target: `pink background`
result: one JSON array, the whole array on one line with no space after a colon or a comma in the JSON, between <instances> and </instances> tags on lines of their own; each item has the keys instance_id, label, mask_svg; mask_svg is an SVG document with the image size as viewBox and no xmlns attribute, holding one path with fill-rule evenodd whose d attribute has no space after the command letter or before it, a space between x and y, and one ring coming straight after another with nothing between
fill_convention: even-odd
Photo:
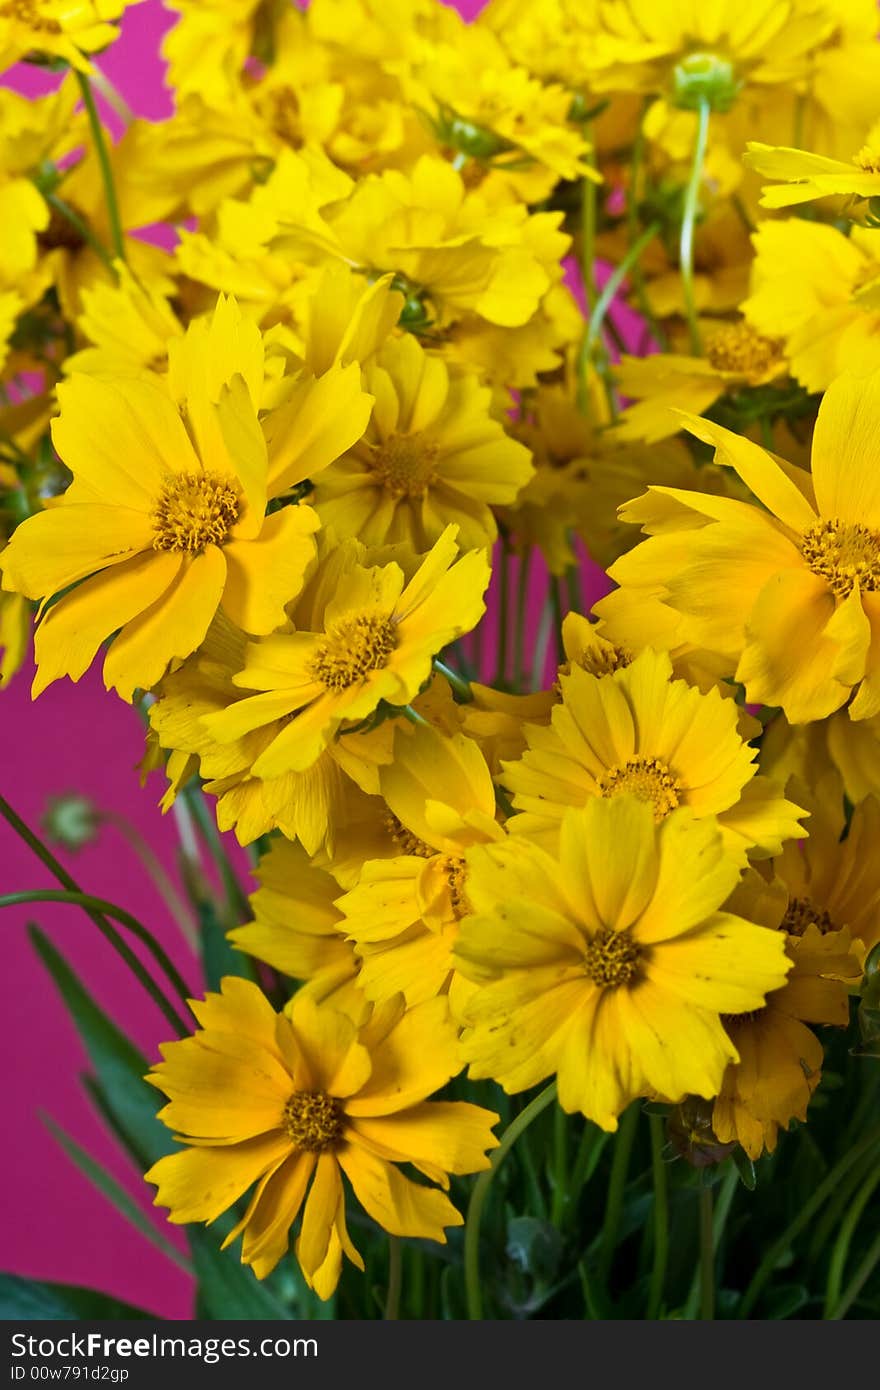
<instances>
[{"instance_id":1,"label":"pink background","mask_svg":"<svg viewBox=\"0 0 880 1390\"><path fill-rule=\"evenodd\" d=\"M183 1247L178 1234L150 1207L150 1194L93 1111L79 1079L87 1059L50 980L35 958L24 931L27 921L37 921L63 950L93 994L151 1059L168 1032L166 1023L78 908L39 905L26 909L5 909L0 916L5 945L4 1014L7 1021L7 1062L4 1095L3 1187L7 1195L1 1267L24 1275L97 1287L168 1319L191 1316L192 1292L188 1277L142 1238L76 1170L42 1125L39 1112L46 1112L120 1179L148 1213ZM172 872L176 862L177 837L173 817L163 817L155 804L162 785L156 776L141 791L134 768L144 749L138 714L105 691L95 668L77 685L60 681L32 705L29 695L31 670L22 671L0 696L3 737L0 789L25 819L36 828L50 797L66 791L88 795L103 811L126 815ZM151 926L191 983L198 984L195 963L166 908L132 849L113 827L105 827L98 842L76 853L57 851L84 889L128 908ZM156 0L147 0L126 14L120 40L99 62L138 115L159 119L171 109L157 46L172 19ZM0 821L0 892L57 886L28 848ZM8 83L35 95L54 84L51 76L32 68L9 75ZM460 0L459 11L470 18L482 7L478 0ZM484 635L494 642L491 622Z\"/></svg>"}]
</instances>

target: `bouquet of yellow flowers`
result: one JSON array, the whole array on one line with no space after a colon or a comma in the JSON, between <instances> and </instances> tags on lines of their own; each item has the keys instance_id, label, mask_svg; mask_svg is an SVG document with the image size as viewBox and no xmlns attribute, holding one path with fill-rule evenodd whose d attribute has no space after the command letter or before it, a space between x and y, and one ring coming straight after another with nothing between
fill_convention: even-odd
<instances>
[{"instance_id":1,"label":"bouquet of yellow flowers","mask_svg":"<svg viewBox=\"0 0 880 1390\"><path fill-rule=\"evenodd\" d=\"M191 990L144 922L80 888L5 800L0 811L60 878L57 893L8 892L0 902L77 902L163 1010L171 1034L152 1066L97 1006L47 937L34 938L87 1043L98 1102L170 1220L187 1226L205 1316L448 1318L877 1317L880 1310L880 468L880 45L874 0L491 0L472 24L436 0L167 0L177 19L163 42L174 113L158 123L133 118L101 69L101 54L126 22L124 0L0 3L0 57L54 69L58 89L34 100L0 89L0 672L10 681L35 643L33 695L100 662L105 686L144 719L146 791L196 820L223 890L192 872L186 885L201 925L202 977ZM250 849L254 883L239 882L220 831ZM112 139L95 95L115 113Z\"/></svg>"}]
</instances>

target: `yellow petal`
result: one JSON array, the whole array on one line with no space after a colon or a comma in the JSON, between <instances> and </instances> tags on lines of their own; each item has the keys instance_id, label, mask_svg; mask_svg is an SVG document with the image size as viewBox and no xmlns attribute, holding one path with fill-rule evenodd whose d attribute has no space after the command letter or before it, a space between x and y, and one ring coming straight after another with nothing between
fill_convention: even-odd
<instances>
[{"instance_id":1,"label":"yellow petal","mask_svg":"<svg viewBox=\"0 0 880 1390\"><path fill-rule=\"evenodd\" d=\"M315 544L311 534L318 529L318 518L310 507L290 506L265 518L258 536L251 540L233 540L222 548L229 570L221 604L228 617L245 632L255 635L269 634L286 623L286 605L297 597L302 587L305 572L315 553Z\"/></svg>"},{"instance_id":2,"label":"yellow petal","mask_svg":"<svg viewBox=\"0 0 880 1390\"><path fill-rule=\"evenodd\" d=\"M442 1191L419 1185L406 1178L392 1165L376 1157L359 1145L350 1142L338 1151L338 1160L349 1179L359 1201L369 1215L388 1232L396 1235L432 1239L442 1243L446 1241L444 1227L463 1224L463 1218Z\"/></svg>"},{"instance_id":3,"label":"yellow petal","mask_svg":"<svg viewBox=\"0 0 880 1390\"><path fill-rule=\"evenodd\" d=\"M47 597L97 572L119 564L142 552L152 552L154 530L147 513L125 506L78 504L62 502L27 519L18 526L2 554L3 587L36 599Z\"/></svg>"},{"instance_id":4,"label":"yellow petal","mask_svg":"<svg viewBox=\"0 0 880 1390\"><path fill-rule=\"evenodd\" d=\"M145 1180L155 1184L158 1189L153 1205L169 1207L169 1221L176 1223L194 1221L211 1222L233 1204L251 1184L282 1161L291 1148L287 1136L274 1133L225 1147L188 1148L162 1158L145 1174Z\"/></svg>"}]
</instances>

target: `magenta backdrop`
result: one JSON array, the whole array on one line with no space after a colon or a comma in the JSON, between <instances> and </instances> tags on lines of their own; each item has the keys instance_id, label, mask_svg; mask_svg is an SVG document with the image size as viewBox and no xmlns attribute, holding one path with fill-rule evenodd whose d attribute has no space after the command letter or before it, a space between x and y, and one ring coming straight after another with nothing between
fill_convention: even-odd
<instances>
[{"instance_id":1,"label":"magenta backdrop","mask_svg":"<svg viewBox=\"0 0 880 1390\"><path fill-rule=\"evenodd\" d=\"M7 1194L2 1267L20 1274L99 1288L169 1319L191 1316L192 1292L189 1279L119 1216L76 1170L44 1128L39 1113L48 1113L122 1181L140 1204L182 1248L180 1237L150 1205L150 1191L132 1170L90 1106L79 1079L87 1060L71 1023L25 936L27 921L37 921L62 948L98 1000L152 1060L169 1028L78 908L38 906L28 910L8 909L2 914L8 969L3 985L8 1055L4 1100L8 1137L3 1149L3 1187ZM95 668L77 685L59 682L31 705L29 669L21 672L0 698L4 735L0 787L22 816L36 826L51 796L71 791L87 795L105 811L124 815L135 825L169 870L174 871L177 839L172 817L162 817L155 804L160 785L156 777L141 791L134 768L143 750L141 725L135 712L105 691ZM189 980L196 982L194 962L164 904L136 856L116 829L106 826L98 842L76 853L58 853L85 890L117 902L148 922ZM157 46L172 20L157 0L149 0L126 13L120 40L101 60L101 65L138 115L159 119L171 109ZM0 892L57 886L25 846L0 822ZM8 82L33 96L53 86L53 79L37 69L16 70ZM481 0L459 0L457 8L469 19L482 8ZM585 577L590 599L597 597L599 572L591 568Z\"/></svg>"}]
</instances>

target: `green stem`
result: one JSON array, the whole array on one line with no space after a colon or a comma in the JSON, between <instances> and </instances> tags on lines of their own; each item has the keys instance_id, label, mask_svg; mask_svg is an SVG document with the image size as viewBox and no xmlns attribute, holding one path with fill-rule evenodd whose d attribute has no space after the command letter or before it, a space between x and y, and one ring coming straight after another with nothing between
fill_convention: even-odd
<instances>
[{"instance_id":1,"label":"green stem","mask_svg":"<svg viewBox=\"0 0 880 1390\"><path fill-rule=\"evenodd\" d=\"M568 1117L559 1105L554 1112L553 1139L553 1192L551 1210L551 1221L557 1228L561 1226L568 1201L568 1167L567 1163Z\"/></svg>"},{"instance_id":2,"label":"green stem","mask_svg":"<svg viewBox=\"0 0 880 1390\"><path fill-rule=\"evenodd\" d=\"M700 187L707 146L711 107L706 97L700 99L698 110L698 123L690 175L686 191L680 236L680 269L692 352L699 356L702 350L696 310L694 286L694 235Z\"/></svg>"},{"instance_id":3,"label":"green stem","mask_svg":"<svg viewBox=\"0 0 880 1390\"><path fill-rule=\"evenodd\" d=\"M107 142L97 109L89 77L85 73L77 72L77 76L83 101L87 114L103 181L114 256L124 262L126 258L124 238Z\"/></svg>"},{"instance_id":4,"label":"green stem","mask_svg":"<svg viewBox=\"0 0 880 1390\"><path fill-rule=\"evenodd\" d=\"M830 1316L830 1320L842 1320L846 1315L880 1260L880 1235L878 1235L867 1252L838 1304Z\"/></svg>"},{"instance_id":5,"label":"green stem","mask_svg":"<svg viewBox=\"0 0 880 1390\"><path fill-rule=\"evenodd\" d=\"M469 682L436 657L433 661L433 669L445 678L460 701L465 702L471 702L474 697Z\"/></svg>"},{"instance_id":6,"label":"green stem","mask_svg":"<svg viewBox=\"0 0 880 1390\"><path fill-rule=\"evenodd\" d=\"M713 1218L713 1190L711 1186L704 1186L700 1191L700 1320L714 1320L715 1312L715 1260Z\"/></svg>"},{"instance_id":7,"label":"green stem","mask_svg":"<svg viewBox=\"0 0 880 1390\"><path fill-rule=\"evenodd\" d=\"M560 665L565 661L565 652L562 635L562 623L567 611L567 600L564 591L564 584L563 577L554 575L551 579L551 594L557 653L557 660Z\"/></svg>"},{"instance_id":8,"label":"green stem","mask_svg":"<svg viewBox=\"0 0 880 1390\"><path fill-rule=\"evenodd\" d=\"M862 1184L843 1221L833 1247L829 1267L823 1318L832 1319L834 1315L833 1311L841 1302L841 1288L851 1242L862 1213L874 1191L880 1182L880 1169L874 1168Z\"/></svg>"},{"instance_id":9,"label":"green stem","mask_svg":"<svg viewBox=\"0 0 880 1390\"><path fill-rule=\"evenodd\" d=\"M640 221L639 216L639 190L643 169L645 144L644 117L650 103L646 101L633 145L630 172L629 197L627 203L627 228L629 245L633 247L638 237ZM632 266L632 278L638 310L661 350L667 349L666 333L652 311L641 266L638 260Z\"/></svg>"},{"instance_id":10,"label":"green stem","mask_svg":"<svg viewBox=\"0 0 880 1390\"><path fill-rule=\"evenodd\" d=\"M465 1230L464 1253L465 1283L468 1315L468 1320L481 1320L483 1316L479 1266L480 1227L483 1213L492 1183L503 1161L516 1141L538 1115L556 1100L557 1090L555 1081L549 1084L531 1101L509 1125L498 1147L493 1154L490 1168L481 1174L475 1183L469 1203Z\"/></svg>"},{"instance_id":11,"label":"green stem","mask_svg":"<svg viewBox=\"0 0 880 1390\"><path fill-rule=\"evenodd\" d=\"M191 1027L177 1015L142 964L106 917L104 908L97 909L82 903L88 915L100 932L128 966L181 1036L189 1035ZM0 813L14 831L28 846L69 894L85 899L90 896L83 893L76 881L4 798L0 795ZM166 953L150 937L146 943L160 965ZM181 979L184 999L189 994ZM147 930L138 923L140 931Z\"/></svg>"},{"instance_id":12,"label":"green stem","mask_svg":"<svg viewBox=\"0 0 880 1390\"><path fill-rule=\"evenodd\" d=\"M607 281L591 313L580 351L580 374L586 376L587 371L593 360L603 323L610 306L618 294L622 283L649 243L653 240L660 230L660 224L655 220L629 249L626 255Z\"/></svg>"},{"instance_id":13,"label":"green stem","mask_svg":"<svg viewBox=\"0 0 880 1390\"><path fill-rule=\"evenodd\" d=\"M38 903L55 903L81 906L91 914L111 918L127 929L153 956L184 1004L192 997L192 993L164 950L144 925L126 911L109 901L80 891L56 890L33 890L0 895L0 908ZM125 949L127 961L137 960L119 939Z\"/></svg>"},{"instance_id":14,"label":"green stem","mask_svg":"<svg viewBox=\"0 0 880 1390\"><path fill-rule=\"evenodd\" d=\"M190 782L184 790L184 796L206 849L217 869L226 898L226 907L233 925L250 920L252 915L249 900L229 862L215 818L200 786L195 782Z\"/></svg>"},{"instance_id":15,"label":"green stem","mask_svg":"<svg viewBox=\"0 0 880 1390\"><path fill-rule=\"evenodd\" d=\"M495 684L503 687L506 682L508 657L509 613L509 553L506 539L502 539L499 550L498 636L497 657Z\"/></svg>"},{"instance_id":16,"label":"green stem","mask_svg":"<svg viewBox=\"0 0 880 1390\"><path fill-rule=\"evenodd\" d=\"M384 1315L385 1320L395 1320L399 1319L402 1282L402 1246L400 1238L395 1236L389 1236L388 1248L389 1252L389 1262L388 1285Z\"/></svg>"},{"instance_id":17,"label":"green stem","mask_svg":"<svg viewBox=\"0 0 880 1390\"><path fill-rule=\"evenodd\" d=\"M514 642L513 681L514 689L519 692L524 676L524 659L527 605L533 548L529 546L520 556L517 590Z\"/></svg>"},{"instance_id":18,"label":"green stem","mask_svg":"<svg viewBox=\"0 0 880 1390\"><path fill-rule=\"evenodd\" d=\"M581 274L586 313L588 320L591 313L594 296L594 266L596 223L596 184L591 178L584 178L582 185L581 224ZM577 404L582 414L588 415L590 394L587 372L588 359L581 353L578 363L577 384Z\"/></svg>"},{"instance_id":19,"label":"green stem","mask_svg":"<svg viewBox=\"0 0 880 1390\"><path fill-rule=\"evenodd\" d=\"M602 1228L598 1269L603 1284L607 1286L616 1247L631 1156L639 1119L639 1106L633 1103L621 1116L618 1132L614 1144L614 1150L603 1224Z\"/></svg>"},{"instance_id":20,"label":"green stem","mask_svg":"<svg viewBox=\"0 0 880 1390\"><path fill-rule=\"evenodd\" d=\"M666 1165L663 1159L664 1137L664 1122L661 1116L653 1114L649 1117L651 1145L653 1189L653 1257L646 1315L646 1320L657 1320L662 1309L668 1259L669 1229L668 1178Z\"/></svg>"},{"instance_id":21,"label":"green stem","mask_svg":"<svg viewBox=\"0 0 880 1390\"><path fill-rule=\"evenodd\" d=\"M190 909L156 855L135 825L124 816L114 812L102 812L100 816L101 822L115 827L140 860L188 944L195 952L198 948L198 934Z\"/></svg>"},{"instance_id":22,"label":"green stem","mask_svg":"<svg viewBox=\"0 0 880 1390\"><path fill-rule=\"evenodd\" d=\"M69 223L85 244L87 244L109 270L113 270L112 258L84 220L76 212L72 207L56 194L47 192L43 196L47 204Z\"/></svg>"},{"instance_id":23,"label":"green stem","mask_svg":"<svg viewBox=\"0 0 880 1390\"><path fill-rule=\"evenodd\" d=\"M402 707L401 712L403 716L416 726L423 726L430 727L429 722L410 705Z\"/></svg>"},{"instance_id":24,"label":"green stem","mask_svg":"<svg viewBox=\"0 0 880 1390\"><path fill-rule=\"evenodd\" d=\"M875 1128L845 1153L800 1209L799 1213L778 1238L766 1251L739 1305L737 1316L743 1319L748 1318L764 1286L775 1270L778 1261L826 1200L835 1190L845 1174L869 1149L880 1143L880 1128Z\"/></svg>"}]
</instances>

